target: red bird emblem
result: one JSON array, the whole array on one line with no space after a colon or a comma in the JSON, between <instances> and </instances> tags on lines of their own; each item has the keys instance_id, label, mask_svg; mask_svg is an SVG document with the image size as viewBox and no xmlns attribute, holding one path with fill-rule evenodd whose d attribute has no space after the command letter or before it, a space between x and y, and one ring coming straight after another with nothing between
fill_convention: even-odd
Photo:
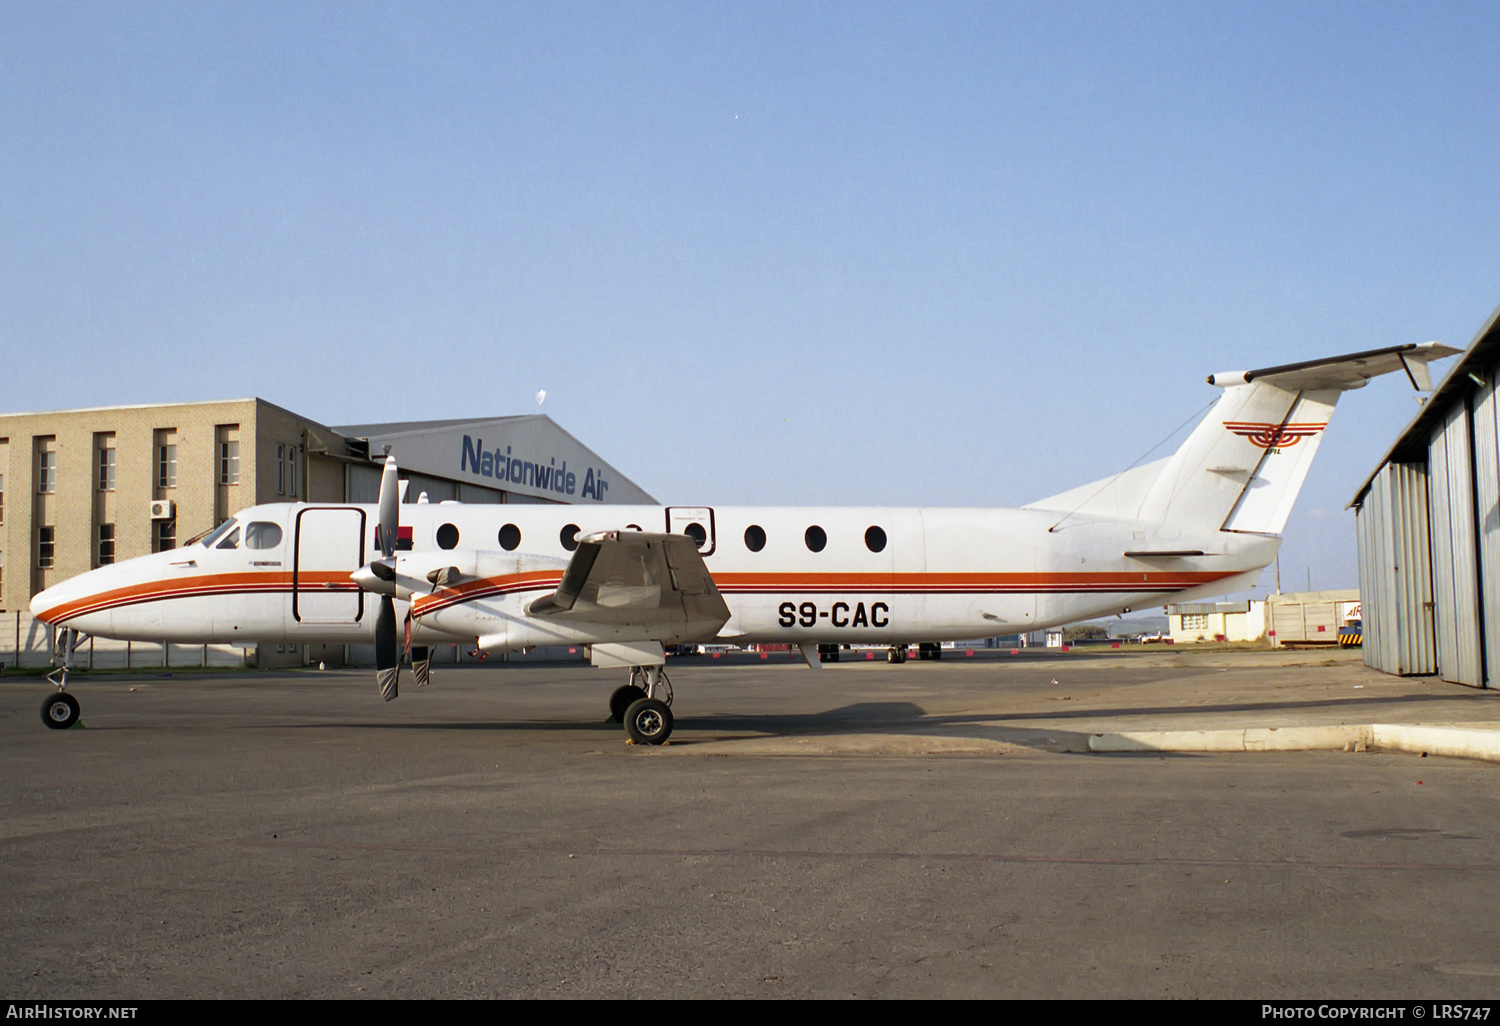
<instances>
[{"instance_id":1,"label":"red bird emblem","mask_svg":"<svg viewBox=\"0 0 1500 1026\"><path fill-rule=\"evenodd\" d=\"M1231 432L1245 437L1255 445L1263 449L1292 447L1304 438L1317 434L1326 428L1326 422L1292 422L1283 424L1248 422L1223 422L1224 426Z\"/></svg>"}]
</instances>

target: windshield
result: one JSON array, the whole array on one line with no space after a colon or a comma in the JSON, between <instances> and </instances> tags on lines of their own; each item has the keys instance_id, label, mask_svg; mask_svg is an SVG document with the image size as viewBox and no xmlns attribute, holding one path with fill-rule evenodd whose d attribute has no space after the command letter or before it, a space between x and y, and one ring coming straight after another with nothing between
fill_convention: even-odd
<instances>
[{"instance_id":1,"label":"windshield","mask_svg":"<svg viewBox=\"0 0 1500 1026\"><path fill-rule=\"evenodd\" d=\"M205 548L212 548L217 540L236 526L236 520L230 518L211 531L198 535L184 543L184 547L189 546L200 540Z\"/></svg>"}]
</instances>

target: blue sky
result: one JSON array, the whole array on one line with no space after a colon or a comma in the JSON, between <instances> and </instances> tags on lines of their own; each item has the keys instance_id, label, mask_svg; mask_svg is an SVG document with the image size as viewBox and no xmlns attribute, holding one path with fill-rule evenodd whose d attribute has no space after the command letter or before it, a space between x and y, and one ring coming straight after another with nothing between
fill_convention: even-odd
<instances>
[{"instance_id":1,"label":"blue sky","mask_svg":"<svg viewBox=\"0 0 1500 1026\"><path fill-rule=\"evenodd\" d=\"M1432 338L1462 347L1499 302L1500 8L1493 4L549 4L0 4L0 351L0 410L259 396L330 424L532 412L540 407L661 500L686 503L1015 505L1119 470L1213 397L1205 374ZM1408 385L1388 379L1345 397L1285 535L1283 585L1352 586L1356 580L1350 495L1416 409Z\"/></svg>"}]
</instances>

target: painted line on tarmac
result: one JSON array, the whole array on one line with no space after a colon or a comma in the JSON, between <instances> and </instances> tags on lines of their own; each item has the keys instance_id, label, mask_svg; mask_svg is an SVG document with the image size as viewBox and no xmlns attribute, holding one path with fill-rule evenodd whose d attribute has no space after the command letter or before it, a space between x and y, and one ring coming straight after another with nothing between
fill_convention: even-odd
<instances>
[{"instance_id":1,"label":"painted line on tarmac","mask_svg":"<svg viewBox=\"0 0 1500 1026\"><path fill-rule=\"evenodd\" d=\"M18 836L6 839L7 843L26 842L77 841L97 846L248 848L272 851L334 851L528 857L587 858L656 858L773 859L848 862L867 861L981 863L1026 866L1072 866L1300 870L1435 872L1500 872L1500 863L1357 862L1328 860L1240 859L1176 857L1097 857L996 853L798 850L794 849L597 848L554 846L429 845L313 840L185 837L149 838L98 835L86 828Z\"/></svg>"}]
</instances>

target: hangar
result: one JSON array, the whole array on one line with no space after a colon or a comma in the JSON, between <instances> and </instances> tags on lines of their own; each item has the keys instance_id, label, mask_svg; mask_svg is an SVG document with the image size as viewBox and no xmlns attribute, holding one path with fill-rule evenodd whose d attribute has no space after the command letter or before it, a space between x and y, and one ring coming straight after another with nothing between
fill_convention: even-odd
<instances>
[{"instance_id":1,"label":"hangar","mask_svg":"<svg viewBox=\"0 0 1500 1026\"><path fill-rule=\"evenodd\" d=\"M1496 394L1500 365L1500 311L1496 310L1349 502L1356 514L1360 592L1363 603L1365 664L1399 675L1436 675L1449 682L1492 688L1500 677L1500 400Z\"/></svg>"},{"instance_id":2,"label":"hangar","mask_svg":"<svg viewBox=\"0 0 1500 1026\"><path fill-rule=\"evenodd\" d=\"M176 547L247 506L276 502L375 502L385 447L399 460L409 501L493 503L655 503L651 496L544 414L331 427L258 398L223 401L117 407L0 415L0 612L25 617L32 594L99 565Z\"/></svg>"}]
</instances>

